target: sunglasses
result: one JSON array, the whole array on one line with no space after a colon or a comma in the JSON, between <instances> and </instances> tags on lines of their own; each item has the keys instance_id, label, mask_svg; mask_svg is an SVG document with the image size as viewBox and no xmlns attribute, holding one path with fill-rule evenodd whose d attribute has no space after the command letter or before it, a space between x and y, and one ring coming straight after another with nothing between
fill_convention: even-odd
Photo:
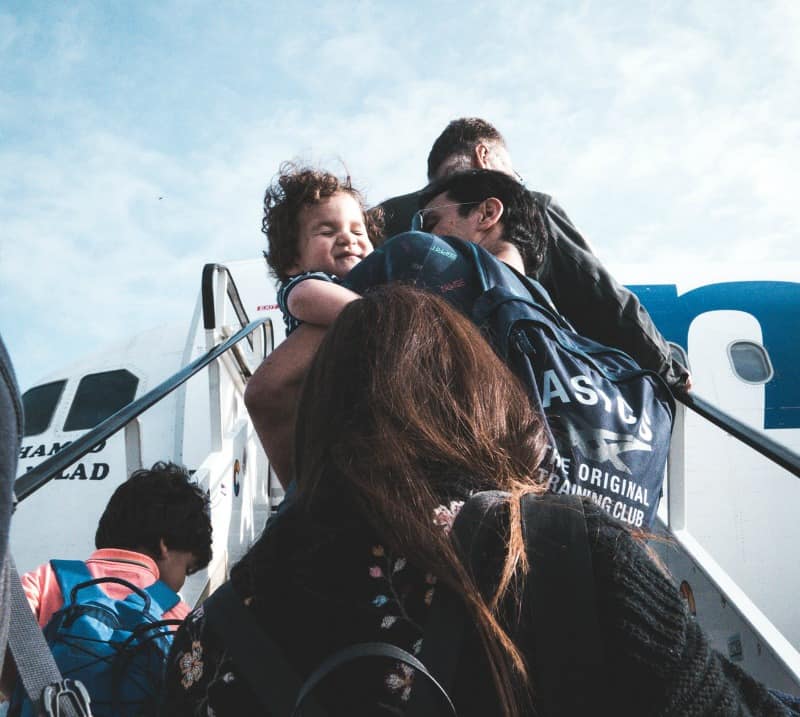
<instances>
[{"instance_id":1,"label":"sunglasses","mask_svg":"<svg viewBox=\"0 0 800 717\"><path fill-rule=\"evenodd\" d=\"M480 204L483 200L478 201L455 203L446 204L418 210L412 217L411 226L411 231L416 231L429 232L434 224L429 217L430 213L443 208L461 206L475 205Z\"/></svg>"}]
</instances>

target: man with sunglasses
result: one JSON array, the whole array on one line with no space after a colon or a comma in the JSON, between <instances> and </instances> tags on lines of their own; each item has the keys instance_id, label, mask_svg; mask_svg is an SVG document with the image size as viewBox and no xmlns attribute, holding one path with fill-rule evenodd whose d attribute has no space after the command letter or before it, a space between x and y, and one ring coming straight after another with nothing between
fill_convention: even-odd
<instances>
[{"instance_id":1,"label":"man with sunglasses","mask_svg":"<svg viewBox=\"0 0 800 717\"><path fill-rule=\"evenodd\" d=\"M538 280L547 290L557 309L569 320L579 333L600 343L621 349L632 356L642 367L655 371L673 388L687 391L691 385L688 371L671 357L669 347L636 295L618 283L591 252L580 247L554 226L546 208L512 176L505 172L481 169L456 172L436 180L418 194L420 209L411 222L424 231L443 236L455 236L476 243L520 272Z\"/></svg>"},{"instance_id":2,"label":"man with sunglasses","mask_svg":"<svg viewBox=\"0 0 800 717\"><path fill-rule=\"evenodd\" d=\"M536 226L536 249L509 225L509 216L504 221L507 240L519 246L525 269L515 268L540 282L546 288L558 309L580 333L601 343L622 349L634 357L639 364L660 374L671 387L678 390L688 390L691 386L688 370L672 359L668 345L635 295L616 281L593 253L590 245L559 205L549 195L521 188L522 178L514 169L504 138L494 126L481 118L460 118L450 122L433 144L427 162L429 186L417 192L388 200L381 205L384 214L387 238L408 229L413 216L419 216L416 227L439 235L450 235L472 240L464 233L470 231L469 220L475 218L469 202L485 200L494 193L510 211L526 211L519 206L524 203L532 214L528 223ZM505 187L487 174L478 180L469 178L469 171L494 170L517 181ZM447 221L436 223L441 206L459 204L445 209ZM488 246L483 247L505 260ZM422 215L413 214L422 207Z\"/></svg>"}]
</instances>

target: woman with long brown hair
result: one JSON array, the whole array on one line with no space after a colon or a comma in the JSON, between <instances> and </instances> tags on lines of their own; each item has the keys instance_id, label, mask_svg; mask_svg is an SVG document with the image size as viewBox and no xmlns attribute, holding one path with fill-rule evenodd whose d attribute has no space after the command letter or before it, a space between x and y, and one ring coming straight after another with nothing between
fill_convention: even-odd
<instances>
[{"instance_id":1,"label":"woman with long brown hair","mask_svg":"<svg viewBox=\"0 0 800 717\"><path fill-rule=\"evenodd\" d=\"M459 715L523 715L544 713L528 637L538 619L521 600L525 574L535 575L536 559L526 557L519 507L522 494L545 491L536 478L546 447L541 420L531 409L523 389L470 322L437 297L397 285L378 290L347 306L327 335L309 371L299 404L295 446L297 498L232 571L232 584L254 620L276 642L297 674L308 675L327 657L348 644L381 641L420 654L431 603L439 590L458 596L471 624L461 649L451 694ZM588 501L584 506L592 563L593 586L606 665L594 699L597 714L707 714L712 715L787 714L765 689L709 648L702 631L688 614L675 585L651 562L644 547L618 522ZM268 714L221 637L208 628L202 607L189 617L176 638L169 664L164 715L217 715ZM315 696L333 715L403 714L416 684L410 667L376 658L354 663L321 684ZM484 489L505 492L477 571L466 569L449 530L464 500ZM568 621L553 604L551 620Z\"/></svg>"}]
</instances>

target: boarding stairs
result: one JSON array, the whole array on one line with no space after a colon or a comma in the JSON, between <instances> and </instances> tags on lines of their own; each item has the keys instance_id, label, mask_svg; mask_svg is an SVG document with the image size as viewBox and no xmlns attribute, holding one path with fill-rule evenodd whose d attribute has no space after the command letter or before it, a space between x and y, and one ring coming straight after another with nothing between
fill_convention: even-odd
<instances>
[{"instance_id":1,"label":"boarding stairs","mask_svg":"<svg viewBox=\"0 0 800 717\"><path fill-rule=\"evenodd\" d=\"M243 395L246 382L273 347L273 328L269 318L249 320L231 272L225 265L209 264L203 270L201 296L194 320L199 331L190 330L185 355L191 357L190 343L202 334L206 350L167 379L16 480L15 489L18 501L23 501L105 441L116 440L123 444L128 472L143 467L141 417L149 410L155 410L172 392L178 392L175 422L182 423L186 416L206 412L208 453L196 461L195 478L210 492L214 535L214 557L209 568L189 577L182 593L191 605L201 601L225 580L231 566L257 537L282 495L244 407ZM664 494L659 509L661 539L651 544L680 586L685 597L717 649L771 687L800 695L800 639L790 639L718 561L697 534L687 462L687 437L699 425L720 431L738 444L746 445L757 459L780 467L789 482L800 478L800 456L729 416L696 395L679 397ZM199 391L208 398L199 403L185 389L188 380L205 372L208 389ZM786 572L796 570L783 545ZM784 594L781 599L794 603L795 594ZM781 580L781 575L769 575L764 580ZM724 505L720 505L719 519L724 521Z\"/></svg>"}]
</instances>

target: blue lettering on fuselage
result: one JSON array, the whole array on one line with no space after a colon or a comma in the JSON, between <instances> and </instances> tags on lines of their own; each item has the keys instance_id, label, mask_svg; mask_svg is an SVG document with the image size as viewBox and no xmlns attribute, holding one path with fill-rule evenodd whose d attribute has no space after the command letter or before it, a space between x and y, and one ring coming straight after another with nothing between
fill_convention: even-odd
<instances>
[{"instance_id":1,"label":"blue lettering on fuselage","mask_svg":"<svg viewBox=\"0 0 800 717\"><path fill-rule=\"evenodd\" d=\"M800 373L796 369L796 355L800 346L800 283L773 281L748 281L713 284L700 287L679 296L675 285L637 285L629 287L640 299L666 339L687 348L689 327L694 318L706 312L721 310L741 311L752 315L761 325L764 346L768 352L774 369L774 376L765 386L764 429L800 427Z\"/></svg>"}]
</instances>

